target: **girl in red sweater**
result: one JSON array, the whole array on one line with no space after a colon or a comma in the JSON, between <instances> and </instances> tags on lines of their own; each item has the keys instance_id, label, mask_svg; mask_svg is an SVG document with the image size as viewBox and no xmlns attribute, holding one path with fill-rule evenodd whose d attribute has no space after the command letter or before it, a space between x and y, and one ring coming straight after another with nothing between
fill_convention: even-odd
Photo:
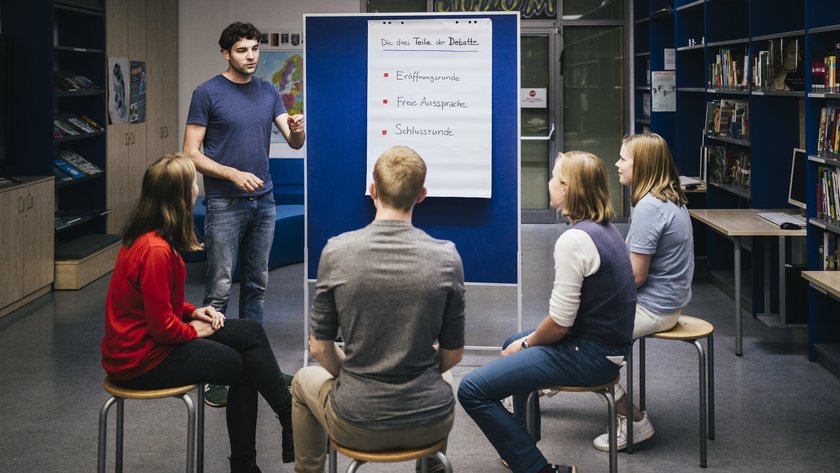
<instances>
[{"instance_id":1,"label":"girl in red sweater","mask_svg":"<svg viewBox=\"0 0 840 473\"><path fill-rule=\"evenodd\" d=\"M262 326L253 320L228 320L211 306L197 308L184 300L185 265L178 251L194 251L202 247L194 233L192 209L198 194L195 169L190 159L181 154L171 154L163 157L149 167L144 175L140 200L126 227L107 296L105 334L102 341L102 364L113 384L135 389L159 389L189 384L208 383L230 386L226 415L231 448L231 473L258 473L255 445L258 393L262 395L277 415L282 426L282 458L285 463L294 461L291 416L291 397Z\"/></svg>"}]
</instances>

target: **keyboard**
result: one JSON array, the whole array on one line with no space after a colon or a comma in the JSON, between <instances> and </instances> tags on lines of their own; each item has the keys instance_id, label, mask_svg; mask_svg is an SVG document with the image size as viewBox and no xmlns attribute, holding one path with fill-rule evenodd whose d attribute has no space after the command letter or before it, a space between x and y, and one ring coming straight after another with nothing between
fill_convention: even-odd
<instances>
[{"instance_id":1,"label":"keyboard","mask_svg":"<svg viewBox=\"0 0 840 473\"><path fill-rule=\"evenodd\" d=\"M805 228L806 222L805 217L797 214L790 214L782 212L761 212L757 214L757 216L764 219L777 226L787 222L795 224Z\"/></svg>"}]
</instances>

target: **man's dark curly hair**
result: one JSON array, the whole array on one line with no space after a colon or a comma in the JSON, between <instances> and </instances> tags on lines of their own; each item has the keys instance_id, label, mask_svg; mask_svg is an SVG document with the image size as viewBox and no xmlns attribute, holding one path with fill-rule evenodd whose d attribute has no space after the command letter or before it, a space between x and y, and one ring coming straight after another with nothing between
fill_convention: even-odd
<instances>
[{"instance_id":1,"label":"man's dark curly hair","mask_svg":"<svg viewBox=\"0 0 840 473\"><path fill-rule=\"evenodd\" d=\"M236 22L231 24L223 30L219 39L219 45L222 49L230 52L233 45L238 41L244 39L251 39L259 41L260 36L260 32L253 24L249 23Z\"/></svg>"}]
</instances>

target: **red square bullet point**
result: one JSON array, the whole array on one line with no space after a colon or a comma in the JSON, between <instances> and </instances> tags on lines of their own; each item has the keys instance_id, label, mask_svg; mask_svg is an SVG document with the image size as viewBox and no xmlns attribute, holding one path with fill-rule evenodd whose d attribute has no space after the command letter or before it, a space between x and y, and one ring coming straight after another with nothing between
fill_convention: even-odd
<instances>
[{"instance_id":1,"label":"red square bullet point","mask_svg":"<svg viewBox=\"0 0 840 473\"><path fill-rule=\"evenodd\" d=\"M383 104L387 104L388 102L388 100L387 99L383 99Z\"/></svg>"},{"instance_id":2,"label":"red square bullet point","mask_svg":"<svg viewBox=\"0 0 840 473\"><path fill-rule=\"evenodd\" d=\"M385 72L387 73L384 73L384 77L387 77L385 78L389 77L389 73Z\"/></svg>"},{"instance_id":3,"label":"red square bullet point","mask_svg":"<svg viewBox=\"0 0 840 473\"><path fill-rule=\"evenodd\" d=\"M382 130L382 135L387 135L387 130Z\"/></svg>"}]
</instances>

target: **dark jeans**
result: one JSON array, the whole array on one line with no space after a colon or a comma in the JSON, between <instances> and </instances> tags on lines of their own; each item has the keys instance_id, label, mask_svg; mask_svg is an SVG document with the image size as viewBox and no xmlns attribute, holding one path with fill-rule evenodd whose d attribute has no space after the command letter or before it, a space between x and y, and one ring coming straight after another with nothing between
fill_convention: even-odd
<instances>
[{"instance_id":1,"label":"dark jeans","mask_svg":"<svg viewBox=\"0 0 840 473\"><path fill-rule=\"evenodd\" d=\"M479 427L502 458L509 464L512 471L518 473L535 473L547 464L547 460L536 447L536 440L530 437L524 426L524 407L526 396L531 392L554 385L595 385L606 383L616 375L620 367L607 359L606 356L626 356L630 346L612 347L585 340L565 338L554 344L535 346L493 361L471 372L462 380L458 392L458 398L462 406ZM513 395L516 415L514 416L502 406L501 399ZM505 343L505 347L514 340L533 332L528 331L512 336Z\"/></svg>"},{"instance_id":2,"label":"dark jeans","mask_svg":"<svg viewBox=\"0 0 840 473\"><path fill-rule=\"evenodd\" d=\"M289 413L291 408L291 394L282 379L281 372L262 325L254 320L230 319L225 321L225 326L209 337L195 340L176 346L174 350L162 363L145 374L129 380L114 381L114 384L133 389L159 389L190 384L205 383L230 386L226 415L232 458L248 458L255 454L255 441L259 392L276 414Z\"/></svg>"}]
</instances>

